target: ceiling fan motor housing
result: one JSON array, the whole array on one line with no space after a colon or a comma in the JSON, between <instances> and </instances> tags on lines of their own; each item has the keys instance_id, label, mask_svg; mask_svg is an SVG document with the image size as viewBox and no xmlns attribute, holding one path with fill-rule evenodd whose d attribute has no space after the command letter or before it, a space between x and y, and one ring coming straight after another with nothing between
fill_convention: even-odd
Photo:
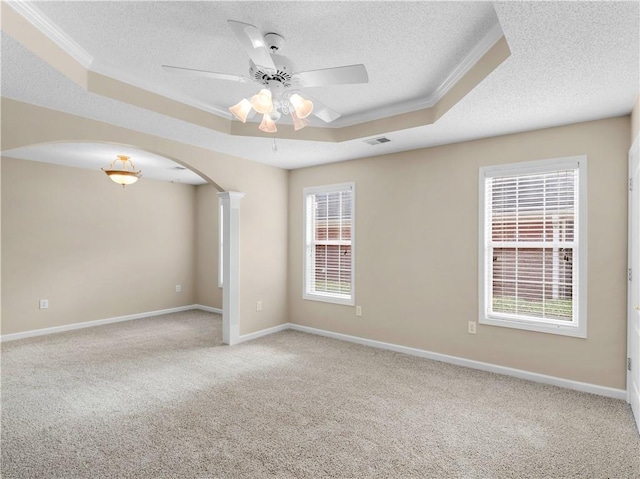
<instances>
[{"instance_id":1,"label":"ceiling fan motor housing","mask_svg":"<svg viewBox=\"0 0 640 479\"><path fill-rule=\"evenodd\" d=\"M285 39L280 35L276 33L271 32L264 35L265 43L270 52L270 53L274 54L283 47L285 43Z\"/></svg>"},{"instance_id":2,"label":"ceiling fan motor housing","mask_svg":"<svg viewBox=\"0 0 640 479\"><path fill-rule=\"evenodd\" d=\"M289 59L281 55L273 54L271 56L276 67L276 71L267 70L256 65L250 60L250 76L256 81L266 86L272 86L275 82L279 83L282 87L287 88L292 87L292 76L295 71L295 66Z\"/></svg>"}]
</instances>

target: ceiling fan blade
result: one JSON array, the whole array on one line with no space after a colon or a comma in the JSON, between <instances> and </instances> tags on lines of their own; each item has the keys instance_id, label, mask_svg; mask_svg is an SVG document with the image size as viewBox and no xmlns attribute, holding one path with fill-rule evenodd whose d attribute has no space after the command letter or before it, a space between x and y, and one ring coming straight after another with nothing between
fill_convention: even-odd
<instances>
[{"instance_id":1,"label":"ceiling fan blade","mask_svg":"<svg viewBox=\"0 0 640 479\"><path fill-rule=\"evenodd\" d=\"M162 65L162 68L166 71L174 73L183 74L208 78L246 83L252 82L251 78L230 74L220 73L200 70L166 65Z\"/></svg>"},{"instance_id":2,"label":"ceiling fan blade","mask_svg":"<svg viewBox=\"0 0 640 479\"><path fill-rule=\"evenodd\" d=\"M329 123L335 120L341 116L341 114L323 104L319 102L314 102L314 111L311 113L326 123Z\"/></svg>"},{"instance_id":3,"label":"ceiling fan blade","mask_svg":"<svg viewBox=\"0 0 640 479\"><path fill-rule=\"evenodd\" d=\"M332 85L368 83L368 74L366 68L363 64L353 65L295 73L294 77L300 82L301 86L310 87Z\"/></svg>"},{"instance_id":4,"label":"ceiling fan blade","mask_svg":"<svg viewBox=\"0 0 640 479\"><path fill-rule=\"evenodd\" d=\"M306 91L294 90L290 93L297 93L313 102L313 110L311 114L317 117L326 123L329 123L335 120L341 116L341 114L330 108L323 103L318 100L310 95Z\"/></svg>"},{"instance_id":5,"label":"ceiling fan blade","mask_svg":"<svg viewBox=\"0 0 640 479\"><path fill-rule=\"evenodd\" d=\"M232 20L227 20L228 24L255 65L276 72L276 67L265 43L264 38L257 28L252 25Z\"/></svg>"}]
</instances>

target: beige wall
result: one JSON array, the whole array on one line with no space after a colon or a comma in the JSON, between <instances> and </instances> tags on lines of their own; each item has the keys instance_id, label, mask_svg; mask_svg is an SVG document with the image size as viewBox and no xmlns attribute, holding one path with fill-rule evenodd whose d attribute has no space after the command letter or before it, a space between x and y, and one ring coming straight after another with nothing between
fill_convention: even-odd
<instances>
[{"instance_id":1,"label":"beige wall","mask_svg":"<svg viewBox=\"0 0 640 479\"><path fill-rule=\"evenodd\" d=\"M127 144L173 158L217 182L224 190L245 192L240 211L240 301L241 335L289 321L296 323L601 385L624 389L626 230L626 184L626 159L630 134L630 117L624 117L288 172L207 150L3 98L2 144L4 149L50 141L105 141ZM586 340L479 325L476 336L466 334L466 321L477 319L477 174L478 166L572 155L589 155L589 336ZM353 180L357 186L356 300L363 308L363 317L355 317L354 308L301 300L301 196L303 187ZM2 293L5 300L15 288L4 280ZM7 206L3 173L2 223ZM257 300L263 301L263 311L256 312Z\"/></svg>"},{"instance_id":2,"label":"beige wall","mask_svg":"<svg viewBox=\"0 0 640 479\"><path fill-rule=\"evenodd\" d=\"M620 389L625 389L626 313L626 177L630 118L626 116L611 119L297 170L290 172L289 195L289 313L291 322L322 329ZM478 168L482 166L576 155L588 155L588 340L478 324L476 336L467 334L467 321L478 320ZM304 187L348 181L356 182L356 304L363 307L363 317L356 317L354 307L302 300L302 191Z\"/></svg>"},{"instance_id":3,"label":"beige wall","mask_svg":"<svg viewBox=\"0 0 640 479\"><path fill-rule=\"evenodd\" d=\"M287 322L287 188L288 174L286 170L257 163L247 160L108 124L8 99L2 97L2 149L7 150L27 145L57 141L73 141L108 142L128 145L164 156L183 164L219 185L223 190L244 192L246 196L241 200L240 215L240 280L240 334L246 334ZM256 312L257 300L263 301L263 311ZM266 144L265 149L271 154L270 146Z\"/></svg>"},{"instance_id":4,"label":"beige wall","mask_svg":"<svg viewBox=\"0 0 640 479\"><path fill-rule=\"evenodd\" d=\"M194 270L195 222L195 186L143 179L134 186L123 188L110 181L102 172L6 158L1 162L2 178L2 334L7 334L194 304L195 300ZM49 299L49 309L39 310L38 299ZM175 293L175 284L181 284L181 293Z\"/></svg>"},{"instance_id":5,"label":"beige wall","mask_svg":"<svg viewBox=\"0 0 640 479\"><path fill-rule=\"evenodd\" d=\"M217 190L212 184L196 186L196 225L195 272L196 302L201 305L222 309L222 289L218 287L219 243L218 223L219 217Z\"/></svg>"}]
</instances>

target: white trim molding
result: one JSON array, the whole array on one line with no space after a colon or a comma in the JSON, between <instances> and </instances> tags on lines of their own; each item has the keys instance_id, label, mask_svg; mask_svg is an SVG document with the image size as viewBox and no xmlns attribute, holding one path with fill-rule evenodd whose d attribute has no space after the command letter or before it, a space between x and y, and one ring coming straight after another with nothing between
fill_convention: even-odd
<instances>
[{"instance_id":1,"label":"white trim molding","mask_svg":"<svg viewBox=\"0 0 640 479\"><path fill-rule=\"evenodd\" d=\"M556 377L537 373L459 357L378 341L295 324L289 323L289 329L354 343L411 355L433 360L470 368L504 375L578 391L599 395L621 400L626 400L627 396L626 390L618 389Z\"/></svg>"},{"instance_id":2,"label":"white trim molding","mask_svg":"<svg viewBox=\"0 0 640 479\"><path fill-rule=\"evenodd\" d=\"M483 57L505 35L498 21L482 39L452 71L442 83L426 98L409 100L388 105L350 115L342 116L325 127L334 128L340 128L411 112L432 107L440 101Z\"/></svg>"},{"instance_id":3,"label":"white trim molding","mask_svg":"<svg viewBox=\"0 0 640 479\"><path fill-rule=\"evenodd\" d=\"M420 107L423 108L433 106L461 80L482 58L504 35L499 20L480 41L454 69L449 75L424 102Z\"/></svg>"},{"instance_id":4,"label":"white trim molding","mask_svg":"<svg viewBox=\"0 0 640 479\"><path fill-rule=\"evenodd\" d=\"M144 81L124 70L103 63L96 59L66 33L40 10L30 2L10 0L5 2L37 29L87 70L103 75L181 103L227 119L233 118L230 112L225 109L214 106L168 89L159 83Z\"/></svg>"},{"instance_id":5,"label":"white trim molding","mask_svg":"<svg viewBox=\"0 0 640 479\"><path fill-rule=\"evenodd\" d=\"M632 412L635 410L640 412L640 391L636 391L633 374L638 374L634 369L640 366L632 363L639 359L637 350L640 346L637 341L634 323L636 312L634 306L636 306L635 300L636 288L633 283L637 282L638 272L632 270L637 263L637 256L640 251L636 251L639 239L634 238L634 234L638 234L634 231L634 215L638 214L637 210L638 206L633 203L634 193L640 185L636 185L635 169L638 161L640 161L640 135L636 135L628 153L628 226L628 238L627 261L629 280L627 291L627 364L626 379L627 395L626 400L632 407ZM635 414L635 418L640 431L640 414ZM636 216L635 221L639 221Z\"/></svg>"},{"instance_id":6,"label":"white trim molding","mask_svg":"<svg viewBox=\"0 0 640 479\"><path fill-rule=\"evenodd\" d=\"M93 61L91 71L130 85L156 94L175 101L198 109L226 119L230 120L234 117L230 112L211 104L207 104L196 99L172 90L158 83L145 81L121 69L107 65L97 60ZM170 75L173 73L163 72L163 74Z\"/></svg>"},{"instance_id":7,"label":"white trim molding","mask_svg":"<svg viewBox=\"0 0 640 479\"><path fill-rule=\"evenodd\" d=\"M279 325L239 336L238 340L236 344L258 339L258 338L272 334L286 330L291 329L291 323L285 323Z\"/></svg>"},{"instance_id":8,"label":"white trim molding","mask_svg":"<svg viewBox=\"0 0 640 479\"><path fill-rule=\"evenodd\" d=\"M239 217L240 201L246 194L238 192L222 192L217 194L222 201L223 209L223 333L223 343L230 345L237 343L240 337L239 330L239 304L240 300L239 293Z\"/></svg>"},{"instance_id":9,"label":"white trim molding","mask_svg":"<svg viewBox=\"0 0 640 479\"><path fill-rule=\"evenodd\" d=\"M8 334L0 336L0 342L10 341L32 337L46 335L109 324L126 321L151 317L192 310L200 310L212 313L222 314L222 309L196 304L179 307L133 314L103 319L58 326L16 333Z\"/></svg>"},{"instance_id":10,"label":"white trim molding","mask_svg":"<svg viewBox=\"0 0 640 479\"><path fill-rule=\"evenodd\" d=\"M45 335L69 331L86 328L105 325L120 322L157 316L180 312L195 309L203 309L195 305L188 305L179 307L139 313L83 322L40 329L16 333L8 334L0 336L0 342L10 341L14 340Z\"/></svg>"},{"instance_id":11,"label":"white trim molding","mask_svg":"<svg viewBox=\"0 0 640 479\"><path fill-rule=\"evenodd\" d=\"M184 94L170 90L158 82L145 81L120 68L107 64L93 57L31 2L10 0L7 3L38 30L67 53L86 69L91 71L201 110L231 121L233 117L227 109L209 104ZM455 67L436 89L427 96L376 108L350 115L345 115L327 125L321 123L313 126L319 128L341 128L433 107L437 103L474 67L504 35L500 22L497 20L487 33Z\"/></svg>"},{"instance_id":12,"label":"white trim molding","mask_svg":"<svg viewBox=\"0 0 640 479\"><path fill-rule=\"evenodd\" d=\"M224 247L224 221L223 223L224 215L223 209L224 210L222 198L218 198L217 213L218 211L218 236L217 234L218 242L218 272L217 270L218 286L219 288L223 288L223 269Z\"/></svg>"},{"instance_id":13,"label":"white trim molding","mask_svg":"<svg viewBox=\"0 0 640 479\"><path fill-rule=\"evenodd\" d=\"M326 337L334 339L396 352L470 368L504 375L564 388L603 396L626 401L628 391L586 383L497 365L405 346L368 339L291 323L284 323L279 325L239 336L234 344L243 343L286 330L292 330ZM104 325L119 322L162 315L196 309L221 314L221 310L217 308L196 304L186 306L104 319L4 335L0 336L0 342L9 341Z\"/></svg>"},{"instance_id":14,"label":"white trim molding","mask_svg":"<svg viewBox=\"0 0 640 479\"><path fill-rule=\"evenodd\" d=\"M192 308L193 309L197 309L208 312L222 315L223 314L223 310L219 308L212 307L198 304L194 304Z\"/></svg>"},{"instance_id":15,"label":"white trim molding","mask_svg":"<svg viewBox=\"0 0 640 479\"><path fill-rule=\"evenodd\" d=\"M356 185L354 181L344 183L309 187L303 188L303 239L303 299L351 306L355 306L355 269L356 239ZM315 247L316 243L320 245L338 244L347 246L347 241L350 248L350 289L348 294L333 292L316 291L315 269ZM317 218L315 212L316 196L332 193L348 193L351 201L350 222L350 235L349 240L340 241L335 240L331 243L316 239L315 235ZM339 216L340 222L344 219L340 210Z\"/></svg>"},{"instance_id":16,"label":"white trim molding","mask_svg":"<svg viewBox=\"0 0 640 479\"><path fill-rule=\"evenodd\" d=\"M587 230L587 155L576 156L479 167L478 173L478 307L479 323L492 326L512 328L574 337L583 339L587 339ZM502 177L528 178L532 175L537 175L558 172L568 170L576 172L573 201L575 223L574 236L570 239L550 241L546 240L533 241L525 236L524 240L515 239L498 241L492 238L492 189L491 182L493 178ZM562 247L570 247L573 253L571 284L572 316L570 321L557 319L550 317L539 317L493 310L493 265L492 260L494 248L555 248L554 251L561 251ZM507 204L515 209L515 201ZM546 197L546 193L541 191L541 197Z\"/></svg>"},{"instance_id":17,"label":"white trim molding","mask_svg":"<svg viewBox=\"0 0 640 479\"><path fill-rule=\"evenodd\" d=\"M50 19L39 9L30 2L10 0L6 3L59 47L73 58L85 68L89 70L93 62L94 58Z\"/></svg>"}]
</instances>

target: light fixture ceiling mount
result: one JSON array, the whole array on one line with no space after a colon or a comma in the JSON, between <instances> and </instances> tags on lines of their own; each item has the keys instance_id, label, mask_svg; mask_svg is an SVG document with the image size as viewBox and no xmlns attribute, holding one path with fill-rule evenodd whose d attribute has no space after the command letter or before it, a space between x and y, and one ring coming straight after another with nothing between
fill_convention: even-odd
<instances>
[{"instance_id":1,"label":"light fixture ceiling mount","mask_svg":"<svg viewBox=\"0 0 640 479\"><path fill-rule=\"evenodd\" d=\"M129 156L123 155L117 155L117 159L111 163L108 169L102 168L102 169L109 177L112 181L125 187L138 181L141 176L141 170L136 171L134 163L131 160ZM121 162L121 168L116 168L115 166L117 162Z\"/></svg>"},{"instance_id":2,"label":"light fixture ceiling mount","mask_svg":"<svg viewBox=\"0 0 640 479\"><path fill-rule=\"evenodd\" d=\"M260 84L262 89L249 98L245 98L229 108L234 117L244 123L256 112L263 116L258 129L268 133L277 132L276 122L284 116L290 116L295 130L303 128L309 124L308 116L312 115L327 123L334 121L341 115L313 98L302 88L334 85L368 83L368 74L364 65L360 64L298 72L290 59L278 53L285 43L283 35L272 32L262 35L254 25L227 19L227 23L249 56L249 77L165 65L161 66L167 71L220 80Z\"/></svg>"}]
</instances>

